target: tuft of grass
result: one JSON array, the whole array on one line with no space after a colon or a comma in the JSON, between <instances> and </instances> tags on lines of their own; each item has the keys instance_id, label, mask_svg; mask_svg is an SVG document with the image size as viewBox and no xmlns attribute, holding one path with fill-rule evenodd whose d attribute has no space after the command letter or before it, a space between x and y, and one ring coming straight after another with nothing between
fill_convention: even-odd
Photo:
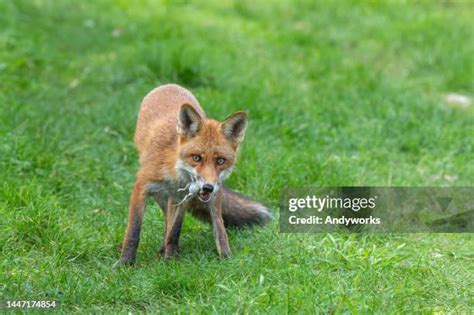
<instances>
[{"instance_id":1,"label":"tuft of grass","mask_svg":"<svg viewBox=\"0 0 474 315\"><path fill-rule=\"evenodd\" d=\"M132 139L140 99L158 84L174 82L190 88L211 117L222 119L235 110L247 110L251 122L241 156L229 185L272 206L276 211L282 187L357 185L471 186L474 177L473 152L473 107L448 107L442 96L454 92L474 98L473 64L473 6L460 2L427 2L404 4L394 1L372 3L305 1L202 1L198 3L107 1L19 1L0 1L0 240L0 299L60 300L64 312L289 313L468 313L474 310L474 240L472 234L389 234L385 235L311 234L279 234L277 221L264 228L228 232L234 257L223 262L217 258L210 228L186 216L179 259L166 263L156 256L163 230L162 212L151 202L147 210L136 268L116 270L112 268L119 255L116 246L123 239L128 201L137 161Z\"/></svg>"}]
</instances>

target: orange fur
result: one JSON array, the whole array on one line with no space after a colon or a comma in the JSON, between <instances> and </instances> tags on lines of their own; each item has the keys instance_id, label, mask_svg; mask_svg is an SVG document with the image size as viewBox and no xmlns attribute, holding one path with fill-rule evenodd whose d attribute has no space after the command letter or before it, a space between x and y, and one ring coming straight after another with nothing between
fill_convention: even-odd
<instances>
[{"instance_id":1,"label":"orange fur","mask_svg":"<svg viewBox=\"0 0 474 315\"><path fill-rule=\"evenodd\" d=\"M205 220L212 222L216 244L219 254L224 257L231 256L224 225L241 225L266 222L269 218L269 211L262 205L231 192L222 186L222 181L231 173L247 124L247 114L240 112L235 113L222 122L207 118L203 110L193 95L185 89L177 85L171 84L157 87L145 97L140 108L134 140L139 156L140 164L130 201L128 225L122 248L121 262L127 264L134 263L139 240L141 227L147 196L153 196L165 213L166 226L163 245L160 251L167 258L178 254L178 242L185 209L189 209L191 213ZM188 187L192 183L197 186L198 193L189 193L179 188Z\"/></svg>"}]
</instances>

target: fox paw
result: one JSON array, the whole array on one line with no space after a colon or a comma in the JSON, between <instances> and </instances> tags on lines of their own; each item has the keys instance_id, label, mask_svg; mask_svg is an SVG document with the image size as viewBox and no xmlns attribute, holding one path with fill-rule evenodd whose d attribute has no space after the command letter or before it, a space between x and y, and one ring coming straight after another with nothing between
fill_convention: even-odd
<instances>
[{"instance_id":1,"label":"fox paw","mask_svg":"<svg viewBox=\"0 0 474 315\"><path fill-rule=\"evenodd\" d=\"M165 246L163 245L162 244L158 252L159 257L160 256L164 256L165 252Z\"/></svg>"},{"instance_id":2,"label":"fox paw","mask_svg":"<svg viewBox=\"0 0 474 315\"><path fill-rule=\"evenodd\" d=\"M132 266L136 263L135 262L134 260L121 259L117 261L116 261L113 266L114 269L119 269L119 268Z\"/></svg>"},{"instance_id":3,"label":"fox paw","mask_svg":"<svg viewBox=\"0 0 474 315\"><path fill-rule=\"evenodd\" d=\"M179 255L179 247L176 245L171 245L171 244L167 246L162 246L159 251L159 255L164 257L165 259L169 259L174 257L178 257Z\"/></svg>"},{"instance_id":4,"label":"fox paw","mask_svg":"<svg viewBox=\"0 0 474 315\"><path fill-rule=\"evenodd\" d=\"M228 249L229 250L224 250L219 253L220 258L224 259L231 258L232 256L232 254L230 250Z\"/></svg>"}]
</instances>

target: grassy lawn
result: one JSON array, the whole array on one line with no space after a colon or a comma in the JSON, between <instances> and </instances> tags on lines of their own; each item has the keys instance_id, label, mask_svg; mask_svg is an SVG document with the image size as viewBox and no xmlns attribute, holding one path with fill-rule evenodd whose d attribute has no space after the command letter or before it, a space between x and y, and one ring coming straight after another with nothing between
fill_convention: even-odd
<instances>
[{"instance_id":1,"label":"grassy lawn","mask_svg":"<svg viewBox=\"0 0 474 315\"><path fill-rule=\"evenodd\" d=\"M0 1L0 299L59 299L63 312L121 312L244 313L433 313L474 311L474 234L280 234L277 219L266 227L229 233L233 259L218 260L210 228L187 215L181 240L181 258L167 263L156 256L164 231L161 210L150 200L145 219L136 268L113 269L126 224L128 200L138 163L132 140L138 107L143 96L156 85L175 81L193 91L210 117L220 119L237 110L247 110L251 121L237 167L227 184L272 206L276 215L282 187L357 185L396 186L472 186L473 175L474 106L453 106L442 100L450 92L474 97L474 5L461 2L425 1L416 5L402 5L395 2L343 1L223 1L177 4L173 1Z\"/></svg>"}]
</instances>

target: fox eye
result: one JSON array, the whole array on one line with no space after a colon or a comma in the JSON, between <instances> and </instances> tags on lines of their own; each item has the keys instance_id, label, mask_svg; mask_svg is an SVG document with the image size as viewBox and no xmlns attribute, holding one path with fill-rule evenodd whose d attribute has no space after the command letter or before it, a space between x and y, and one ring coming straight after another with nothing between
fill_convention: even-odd
<instances>
[{"instance_id":1,"label":"fox eye","mask_svg":"<svg viewBox=\"0 0 474 315\"><path fill-rule=\"evenodd\" d=\"M196 162L200 162L202 158L200 155L192 155L192 160Z\"/></svg>"},{"instance_id":2,"label":"fox eye","mask_svg":"<svg viewBox=\"0 0 474 315\"><path fill-rule=\"evenodd\" d=\"M216 161L216 163L219 165L223 165L225 163L225 159L220 157L221 158L217 158Z\"/></svg>"}]
</instances>

